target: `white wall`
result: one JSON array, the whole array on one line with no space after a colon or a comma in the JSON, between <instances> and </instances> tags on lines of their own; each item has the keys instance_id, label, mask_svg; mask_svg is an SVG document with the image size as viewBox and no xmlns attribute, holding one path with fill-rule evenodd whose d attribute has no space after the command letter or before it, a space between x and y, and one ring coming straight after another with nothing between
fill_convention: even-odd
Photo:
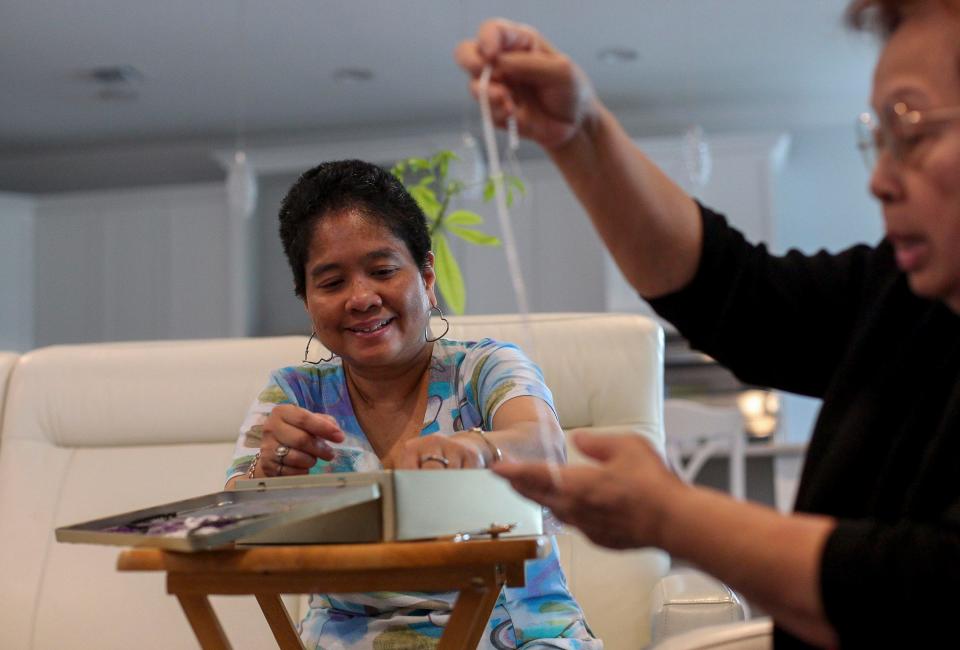
<instances>
[{"instance_id":1,"label":"white wall","mask_svg":"<svg viewBox=\"0 0 960 650\"><path fill-rule=\"evenodd\" d=\"M311 328L301 300L295 296L292 273L284 256L278 233L278 211L281 200L299 175L290 173L261 177L258 208L255 214L255 249L253 263L256 267L253 289L254 295L254 318L253 333L261 335L288 334L301 334L307 337Z\"/></svg>"},{"instance_id":2,"label":"white wall","mask_svg":"<svg viewBox=\"0 0 960 650\"><path fill-rule=\"evenodd\" d=\"M776 133L744 134L722 134L709 134L706 138L712 170L703 187L694 187L684 160L684 142L679 136L641 139L636 140L638 147L675 182L697 197L702 203L721 213L751 241L770 242L777 218L773 198L775 171L782 166L790 140L786 134ZM655 316L652 310L626 281L610 256L606 254L606 287L608 308L614 311L632 311ZM624 206L625 213L629 211L629 206Z\"/></svg>"},{"instance_id":3,"label":"white wall","mask_svg":"<svg viewBox=\"0 0 960 650\"><path fill-rule=\"evenodd\" d=\"M0 244L7 253L0 261L9 271L0 278L9 303L19 307L3 311L4 332L17 332L11 344L20 348L59 342L221 336L245 331L229 322L231 257L225 197L220 183L150 189L58 195L30 199L4 197L0 212L5 235ZM768 237L775 250L796 246L808 251L824 245L833 250L857 241L875 241L882 231L876 207L865 193L866 175L846 128L807 129L792 134L789 155L775 181L770 202L774 216ZM540 311L605 309L604 250L584 213L549 161L525 160L521 168L531 194L513 208L513 221L532 310ZM308 329L300 303L292 294L292 282L276 236L276 213L280 200L297 173L276 171L261 177L260 201L254 223L254 250L248 286L253 305L252 321L247 331L258 334L304 332ZM467 282L469 314L516 310L503 249L474 247L458 242L454 246ZM725 209L723 197L737 197L740 190L718 167L708 199ZM473 204L488 217L487 229L500 235L492 205ZM32 277L35 287L32 295L28 288Z\"/></svg>"},{"instance_id":4,"label":"white wall","mask_svg":"<svg viewBox=\"0 0 960 650\"><path fill-rule=\"evenodd\" d=\"M28 196L0 193L0 350L25 351L33 347L34 339L34 287L33 257L34 241L34 219L35 201Z\"/></svg>"},{"instance_id":5,"label":"white wall","mask_svg":"<svg viewBox=\"0 0 960 650\"><path fill-rule=\"evenodd\" d=\"M527 191L526 196L517 199L509 209L510 223L516 242L517 256L527 294L529 309L534 312L605 311L604 247L588 218L557 170L549 161L542 159L523 163L520 169ZM504 247L479 247L454 239L452 248L461 264L467 290L467 313L497 313L518 311L518 307ZM474 202L466 207L482 214L485 219L482 229L506 241L493 203Z\"/></svg>"},{"instance_id":6,"label":"white wall","mask_svg":"<svg viewBox=\"0 0 960 650\"><path fill-rule=\"evenodd\" d=\"M231 332L229 282L228 218L223 185L218 184L49 196L38 199L35 220L35 345L70 342L176 338L201 338L227 335Z\"/></svg>"},{"instance_id":7,"label":"white wall","mask_svg":"<svg viewBox=\"0 0 960 650\"><path fill-rule=\"evenodd\" d=\"M773 249L781 252L792 246L810 253L822 248L835 252L857 243L875 243L883 236L883 227L879 206L868 193L868 174L855 144L852 122L850 127L827 127L794 131L786 163L777 177L774 194L777 226L772 238Z\"/></svg>"}]
</instances>

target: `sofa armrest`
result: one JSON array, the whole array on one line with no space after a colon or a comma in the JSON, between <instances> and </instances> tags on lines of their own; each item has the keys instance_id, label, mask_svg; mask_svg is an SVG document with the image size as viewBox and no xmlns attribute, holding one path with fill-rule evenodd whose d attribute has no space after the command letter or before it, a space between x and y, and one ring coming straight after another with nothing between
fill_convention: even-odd
<instances>
[{"instance_id":1,"label":"sofa armrest","mask_svg":"<svg viewBox=\"0 0 960 650\"><path fill-rule=\"evenodd\" d=\"M746 618L745 607L739 596L723 583L704 573L693 569L682 569L666 575L655 584L651 597L651 642L655 644L669 637L702 627L742 621Z\"/></svg>"},{"instance_id":2,"label":"sofa armrest","mask_svg":"<svg viewBox=\"0 0 960 650\"><path fill-rule=\"evenodd\" d=\"M773 624L771 618L758 618L752 620L705 627L680 634L669 638L651 648L651 650L771 650L773 646Z\"/></svg>"}]
</instances>

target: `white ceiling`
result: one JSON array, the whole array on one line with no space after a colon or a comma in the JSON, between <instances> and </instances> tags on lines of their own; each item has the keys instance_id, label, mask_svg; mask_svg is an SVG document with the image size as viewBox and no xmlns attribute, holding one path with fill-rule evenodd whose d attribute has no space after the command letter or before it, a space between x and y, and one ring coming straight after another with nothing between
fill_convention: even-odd
<instances>
[{"instance_id":1,"label":"white ceiling","mask_svg":"<svg viewBox=\"0 0 960 650\"><path fill-rule=\"evenodd\" d=\"M154 182L200 179L221 173L209 157L210 149L232 142L239 117L251 142L307 137L359 136L369 130L453 128L476 119L464 79L452 61L451 50L487 16L502 15L534 24L587 70L602 97L638 129L661 133L693 120L721 129L794 128L798 125L850 123L865 102L876 48L871 38L846 32L840 19L847 0L481 0L471 3L415 0L0 0L0 190L32 192L80 188L78 183L45 179L56 166L74 166L76 182L100 160L102 176L129 184L147 176ZM82 77L85 70L104 65L133 65L143 73L136 100L107 102L97 98L98 87ZM615 65L600 62L597 52L608 46L635 48L639 55L635 62ZM375 77L368 83L342 83L332 77L340 67L369 68Z\"/></svg>"}]
</instances>

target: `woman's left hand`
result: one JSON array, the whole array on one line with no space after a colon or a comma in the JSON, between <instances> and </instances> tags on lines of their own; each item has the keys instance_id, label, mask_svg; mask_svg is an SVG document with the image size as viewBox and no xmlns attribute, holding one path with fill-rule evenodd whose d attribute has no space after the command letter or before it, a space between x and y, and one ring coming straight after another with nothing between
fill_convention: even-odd
<instances>
[{"instance_id":1,"label":"woman's left hand","mask_svg":"<svg viewBox=\"0 0 960 650\"><path fill-rule=\"evenodd\" d=\"M432 470L474 468L483 468L485 465L481 440L473 441L470 436L459 433L454 435L433 434L408 440L400 445L383 461L384 466L391 469L428 469Z\"/></svg>"}]
</instances>

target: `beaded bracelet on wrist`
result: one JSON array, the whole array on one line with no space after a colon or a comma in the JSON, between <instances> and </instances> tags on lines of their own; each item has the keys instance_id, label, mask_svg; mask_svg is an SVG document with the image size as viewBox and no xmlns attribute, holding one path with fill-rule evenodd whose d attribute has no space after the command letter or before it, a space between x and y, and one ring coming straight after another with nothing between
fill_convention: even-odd
<instances>
[{"instance_id":1,"label":"beaded bracelet on wrist","mask_svg":"<svg viewBox=\"0 0 960 650\"><path fill-rule=\"evenodd\" d=\"M247 478L250 479L254 478L255 471L259 461L261 457L261 453L262 452L258 451L255 456L251 464L247 474Z\"/></svg>"}]
</instances>

